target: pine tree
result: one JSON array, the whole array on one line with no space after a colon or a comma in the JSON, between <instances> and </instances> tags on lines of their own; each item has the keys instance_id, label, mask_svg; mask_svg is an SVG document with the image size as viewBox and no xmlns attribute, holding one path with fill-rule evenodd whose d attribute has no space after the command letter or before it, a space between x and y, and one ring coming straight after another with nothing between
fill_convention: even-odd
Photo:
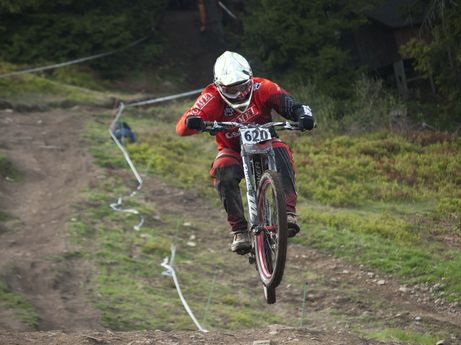
<instances>
[{"instance_id":1,"label":"pine tree","mask_svg":"<svg viewBox=\"0 0 461 345\"><path fill-rule=\"evenodd\" d=\"M0 0L0 58L13 63L23 63L33 65L53 61L58 62L68 59L73 59L99 53L118 49L140 38L152 35L166 5L166 0L155 1L147 0L103 0L99 1L83 0L27 0L23 1L9 0ZM104 60L103 64L117 63L125 59L131 61L133 57L126 52ZM158 42L151 41L150 53L155 52ZM96 64L102 64L99 60Z\"/></svg>"},{"instance_id":2,"label":"pine tree","mask_svg":"<svg viewBox=\"0 0 461 345\"><path fill-rule=\"evenodd\" d=\"M400 49L404 55L415 59L415 69L425 76L434 80L436 87L436 92L439 102L447 113L453 118L456 117L461 120L461 2L452 0L420 0L415 3L423 12L424 20L420 30L420 37L413 39Z\"/></svg>"},{"instance_id":3,"label":"pine tree","mask_svg":"<svg viewBox=\"0 0 461 345\"><path fill-rule=\"evenodd\" d=\"M246 3L246 15L244 19L244 31L243 44L249 54L258 58L268 70L273 70L298 79L312 81L325 92L333 96L345 97L350 94L350 84L355 79L357 72L350 64L350 57L348 52L340 48L339 42L342 34L354 30L366 21L363 13L372 6L372 2L359 0L346 1L336 0L311 0L307 1L291 0L251 0Z\"/></svg>"}]
</instances>

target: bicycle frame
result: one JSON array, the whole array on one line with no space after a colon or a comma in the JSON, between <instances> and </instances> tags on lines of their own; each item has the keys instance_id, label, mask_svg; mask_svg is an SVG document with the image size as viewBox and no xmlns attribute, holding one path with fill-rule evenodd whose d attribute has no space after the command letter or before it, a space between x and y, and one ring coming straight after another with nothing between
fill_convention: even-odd
<instances>
[{"instance_id":1,"label":"bicycle frame","mask_svg":"<svg viewBox=\"0 0 461 345\"><path fill-rule=\"evenodd\" d=\"M265 170L271 170L277 172L277 168L274 151L272 147L272 139L251 145L245 144L242 135L242 130L263 128L268 129L274 127L279 127L282 129L292 130L297 128L291 122L272 122L260 125L256 124L244 124L236 122L215 122L207 122L212 130L224 130L227 128L239 128L242 163L244 172L249 216L250 229L257 232L259 223L256 199L256 193L260 177ZM265 166L259 166L260 162L253 159L257 156L263 157L265 162Z\"/></svg>"},{"instance_id":2,"label":"bicycle frame","mask_svg":"<svg viewBox=\"0 0 461 345\"><path fill-rule=\"evenodd\" d=\"M256 124L243 124L236 122L205 122L206 130L213 133L231 128L238 128L240 141L242 163L245 179L249 218L250 231L252 247L248 257L250 264L256 263L256 267L263 285L265 298L268 304L276 303L276 294L275 290L282 280L286 257L287 236L286 204L284 191L280 176L277 171L275 152L272 145L273 135L272 128L277 127L284 129L298 129L289 122L273 122L260 125Z\"/></svg>"},{"instance_id":3,"label":"bicycle frame","mask_svg":"<svg viewBox=\"0 0 461 345\"><path fill-rule=\"evenodd\" d=\"M248 150L242 142L241 147L241 152L242 162L245 178L249 217L250 229L254 230L259 225L259 221L256 200L256 192L258 187L259 179L264 171L265 170L270 170L277 171L274 151L271 142L268 142L263 148L259 149ZM258 161L254 160L256 154L264 159ZM267 169L264 169L264 162L267 166Z\"/></svg>"}]
</instances>

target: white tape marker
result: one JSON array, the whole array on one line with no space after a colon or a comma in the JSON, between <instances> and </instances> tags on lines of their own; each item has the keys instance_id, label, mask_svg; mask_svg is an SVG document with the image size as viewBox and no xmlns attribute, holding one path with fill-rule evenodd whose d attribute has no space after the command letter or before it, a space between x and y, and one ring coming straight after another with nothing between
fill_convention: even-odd
<instances>
[{"instance_id":1,"label":"white tape marker","mask_svg":"<svg viewBox=\"0 0 461 345\"><path fill-rule=\"evenodd\" d=\"M218 4L230 15L233 19L238 20L238 17L231 12L221 1L218 1Z\"/></svg>"},{"instance_id":2,"label":"white tape marker","mask_svg":"<svg viewBox=\"0 0 461 345\"><path fill-rule=\"evenodd\" d=\"M149 37L145 37L138 40L124 47L108 52L94 55L65 62L46 66L39 67L23 70L11 72L0 75L0 78L8 77L22 74L31 73L48 70L62 67L83 62L90 60L96 59L117 53L124 50L134 46L140 43Z\"/></svg>"}]
</instances>

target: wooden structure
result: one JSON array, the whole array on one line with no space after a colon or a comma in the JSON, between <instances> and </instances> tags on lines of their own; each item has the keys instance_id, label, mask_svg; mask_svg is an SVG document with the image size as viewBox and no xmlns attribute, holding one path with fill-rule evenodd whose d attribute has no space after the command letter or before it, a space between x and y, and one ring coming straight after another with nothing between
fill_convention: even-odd
<instances>
[{"instance_id":1,"label":"wooden structure","mask_svg":"<svg viewBox=\"0 0 461 345\"><path fill-rule=\"evenodd\" d=\"M420 25L422 21L420 17L414 17L411 10L416 0L388 0L368 14L368 23L359 28L356 32L342 36L340 43L342 47L350 51L352 57L352 61L355 66L367 66L370 72L380 76L396 85L399 91L402 96L407 96L408 92L408 83L422 78L418 76L413 76L414 72L411 67L411 61L404 58L399 54L400 47L414 37L418 37Z\"/></svg>"}]
</instances>

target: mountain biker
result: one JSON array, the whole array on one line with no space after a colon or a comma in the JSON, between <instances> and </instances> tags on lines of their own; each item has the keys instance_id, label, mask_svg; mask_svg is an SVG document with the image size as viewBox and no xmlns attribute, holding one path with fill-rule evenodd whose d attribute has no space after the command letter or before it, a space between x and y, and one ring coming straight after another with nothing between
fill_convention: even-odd
<instances>
[{"instance_id":1,"label":"mountain biker","mask_svg":"<svg viewBox=\"0 0 461 345\"><path fill-rule=\"evenodd\" d=\"M315 122L311 109L306 105L299 103L283 89L270 80L253 76L252 70L247 60L238 53L227 51L217 58L214 67L214 82L206 86L192 107L184 112L176 125L176 133L181 136L197 134L205 128L204 121L231 121L235 122L264 124L272 121L272 109L289 120L298 122L300 130L310 130L314 128ZM251 249L251 243L248 231L248 225L244 215L244 211L239 184L244 175L240 153L240 142L237 128L224 132L217 132L215 137L218 147L218 153L211 167L210 174L227 214L227 218L234 236L230 249L241 254L247 252ZM295 174L292 154L288 145L276 137L272 139L277 164L285 191L287 207L288 237L294 237L299 231L296 216L296 205L297 197L295 183Z\"/></svg>"}]
</instances>

